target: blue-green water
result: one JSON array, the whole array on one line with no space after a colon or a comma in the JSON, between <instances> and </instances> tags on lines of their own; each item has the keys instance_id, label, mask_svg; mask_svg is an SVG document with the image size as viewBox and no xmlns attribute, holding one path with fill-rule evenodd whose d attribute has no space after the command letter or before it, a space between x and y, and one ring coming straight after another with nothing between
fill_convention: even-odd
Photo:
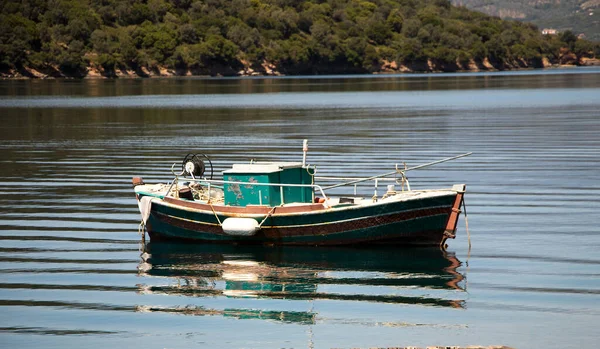
<instances>
[{"instance_id":1,"label":"blue-green water","mask_svg":"<svg viewBox=\"0 0 600 349\"><path fill-rule=\"evenodd\" d=\"M501 73L233 79L172 79L52 81L0 81L0 347L45 348L83 347L212 348L330 348L447 345L506 345L518 348L592 348L598 346L597 323L600 319L600 173L600 68ZM302 139L309 139L308 163L317 165L319 175L366 176L391 171L398 162L411 166L470 151L472 156L410 173L412 188L447 187L455 183L467 183L466 201L472 248L469 253L464 218L460 219L457 239L449 242L449 250L380 248L291 248L181 245L150 243L143 246L138 232L139 214L130 183L133 176L143 176L146 182L171 180L170 167L191 151L210 154L218 174L235 162L251 160L301 160ZM359 191L370 198L374 188L364 185Z\"/></svg>"}]
</instances>

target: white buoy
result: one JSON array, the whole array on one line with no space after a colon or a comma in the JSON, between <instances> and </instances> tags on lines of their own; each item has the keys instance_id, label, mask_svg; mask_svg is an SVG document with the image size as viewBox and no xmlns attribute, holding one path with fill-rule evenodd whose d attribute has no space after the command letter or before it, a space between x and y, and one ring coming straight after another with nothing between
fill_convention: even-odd
<instances>
[{"instance_id":1,"label":"white buoy","mask_svg":"<svg viewBox=\"0 0 600 349\"><path fill-rule=\"evenodd\" d=\"M225 219L222 223L222 228L225 234L235 236L252 236L256 234L256 232L260 230L260 226L258 222L254 219L250 218L236 218L233 217Z\"/></svg>"}]
</instances>

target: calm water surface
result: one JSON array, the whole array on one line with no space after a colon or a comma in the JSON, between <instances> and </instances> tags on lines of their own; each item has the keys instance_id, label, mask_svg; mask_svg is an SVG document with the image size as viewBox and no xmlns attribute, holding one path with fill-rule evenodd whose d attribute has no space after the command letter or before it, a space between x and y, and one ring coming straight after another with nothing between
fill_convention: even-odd
<instances>
[{"instance_id":1,"label":"calm water surface","mask_svg":"<svg viewBox=\"0 0 600 349\"><path fill-rule=\"evenodd\" d=\"M121 347L174 348L205 347L242 348L306 348L500 344L521 348L597 348L600 316L600 68L507 73L246 79L170 79L62 81L0 81L0 323L0 347L45 348L86 347L92 348ZM191 151L210 154L217 174L235 162L251 160L300 161L302 139L309 139L309 160L322 175L365 176L391 171L397 162L411 166L470 151L475 155L408 174L413 188L446 187L456 183L467 183L466 199L472 248L469 253L464 218L459 222L458 236L445 252L435 249L341 248L266 248L142 243L138 233L139 215L130 183L133 176L143 176L147 182L170 180L170 167ZM372 187L358 188L365 197L372 195Z\"/></svg>"}]
</instances>

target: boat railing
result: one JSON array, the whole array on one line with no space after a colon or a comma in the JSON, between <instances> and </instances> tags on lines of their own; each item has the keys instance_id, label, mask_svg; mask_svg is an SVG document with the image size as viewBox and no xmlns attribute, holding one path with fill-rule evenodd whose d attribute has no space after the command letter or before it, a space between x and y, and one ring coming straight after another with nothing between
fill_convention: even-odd
<instances>
[{"instance_id":1,"label":"boat railing","mask_svg":"<svg viewBox=\"0 0 600 349\"><path fill-rule=\"evenodd\" d=\"M383 180L385 177L396 176L400 175L402 178L402 183L406 183L409 191L410 191L410 185L407 180L406 173L408 171L420 169L437 164L453 160L473 154L470 152L459 155L423 164L411 167L407 167L406 163L404 164L404 168L400 168L397 163L394 171L389 172L365 178L346 178L348 179L332 177L321 177L321 179L342 180L343 182L323 187L324 190L332 189L344 186L353 185L356 194L356 184L368 181L375 180L375 198L377 195L377 188L379 180Z\"/></svg>"},{"instance_id":2,"label":"boat railing","mask_svg":"<svg viewBox=\"0 0 600 349\"><path fill-rule=\"evenodd\" d=\"M315 190L319 192L323 197L326 203L328 199L323 189L320 185L312 184L302 184L280 183L266 183L250 182L234 181L220 180L200 178L193 178L184 177L186 182L195 182L202 185L206 185L209 194L212 186L217 187L220 185L228 184L239 185L247 185L258 186L275 187L279 187L280 196L282 205L284 204L284 188L289 187L299 187L312 188L314 193ZM180 179L179 177L176 177L167 190L164 196L168 196L172 188Z\"/></svg>"},{"instance_id":3,"label":"boat railing","mask_svg":"<svg viewBox=\"0 0 600 349\"><path fill-rule=\"evenodd\" d=\"M315 179L328 180L341 180L345 182L326 186L322 186L314 184L298 184L276 183L264 183L218 180L192 177L191 179L186 177L186 181L191 181L205 183L208 187L209 194L212 185L221 184L249 185L256 186L265 186L269 187L273 186L280 187L281 203L284 204L284 187L308 187L318 190L327 203L327 196L324 191L340 187L354 185L354 194L356 197L357 191L357 184L373 180L375 184L374 200L377 196L377 192L379 181L388 180L397 180L397 178L385 178L393 175L396 176L400 175L402 185L406 184L410 192L410 185L406 176L406 172L423 168L433 165L460 158L473 154L471 152L419 165L411 167L403 166L405 167L400 169L397 163L394 171L381 174L365 178L352 178L330 177L314 177ZM178 180L179 176L183 176L185 172L177 175L174 170L176 164L173 164L171 171L175 175L175 179L169 187L165 195L166 197L170 193L173 186Z\"/></svg>"},{"instance_id":4,"label":"boat railing","mask_svg":"<svg viewBox=\"0 0 600 349\"><path fill-rule=\"evenodd\" d=\"M368 179L357 177L344 177L322 176L314 176L315 180L335 182L343 181L344 183L324 187L324 190L326 190L344 186L353 186L354 192L354 196L358 196L358 185L366 183L368 181L373 181L374 185L374 196L377 196L379 184L381 182L392 182L401 185L403 192L406 185L407 190L411 192L410 184L407 177L403 173L401 178L384 178L380 177L376 178L368 178ZM393 190L389 187L391 186L393 189L393 185L388 185L388 191Z\"/></svg>"}]
</instances>

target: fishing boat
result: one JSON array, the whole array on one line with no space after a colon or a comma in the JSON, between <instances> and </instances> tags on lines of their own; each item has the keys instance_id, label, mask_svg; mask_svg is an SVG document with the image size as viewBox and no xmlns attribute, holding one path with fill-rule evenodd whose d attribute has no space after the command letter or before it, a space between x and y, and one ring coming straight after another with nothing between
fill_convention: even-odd
<instances>
[{"instance_id":1,"label":"fishing boat","mask_svg":"<svg viewBox=\"0 0 600 349\"><path fill-rule=\"evenodd\" d=\"M306 164L308 145L304 140L302 162L254 162L233 164L231 168L222 172L222 179L213 179L214 172L210 158L203 154L188 154L181 163L181 172L176 174L172 165L174 179L169 183L146 184L141 177L133 177L134 190L142 217L141 232L145 229L152 241L177 240L204 243L282 245L356 245L360 244L411 245L444 245L447 239L454 238L466 188L465 184L456 184L449 188L420 190L412 190L405 172L468 156L471 152L412 167L395 167L394 171L365 178L336 178L315 176L316 168ZM369 181L374 182L374 196L366 197L357 196L356 185ZM393 184L387 185L383 195L378 195L379 183L392 176ZM348 189L346 193L333 195L332 191L338 192L344 188ZM205 173L208 166L205 161L210 165L210 175ZM333 180L340 183L325 185Z\"/></svg>"}]
</instances>

